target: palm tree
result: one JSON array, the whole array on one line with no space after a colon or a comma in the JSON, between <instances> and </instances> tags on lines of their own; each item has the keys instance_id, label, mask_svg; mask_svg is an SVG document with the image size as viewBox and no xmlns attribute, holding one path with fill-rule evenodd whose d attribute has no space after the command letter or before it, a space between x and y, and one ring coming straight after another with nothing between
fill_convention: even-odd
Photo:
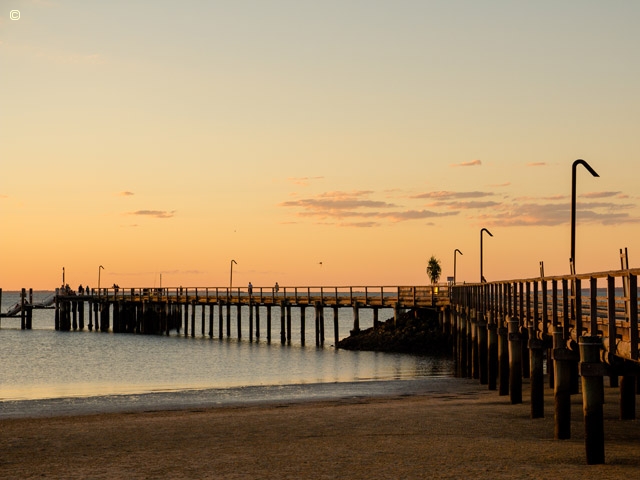
<instances>
[{"instance_id":1,"label":"palm tree","mask_svg":"<svg viewBox=\"0 0 640 480\"><path fill-rule=\"evenodd\" d=\"M440 261L436 257L432 255L428 263L427 270L427 274L430 279L432 284L437 284L440 278L441 272L441 268Z\"/></svg>"}]
</instances>

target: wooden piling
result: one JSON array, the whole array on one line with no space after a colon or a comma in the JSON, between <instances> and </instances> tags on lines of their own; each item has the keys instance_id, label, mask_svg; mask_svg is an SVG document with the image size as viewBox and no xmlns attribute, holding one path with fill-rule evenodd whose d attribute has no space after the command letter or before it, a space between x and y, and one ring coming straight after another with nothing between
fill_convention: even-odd
<instances>
[{"instance_id":1,"label":"wooden piling","mask_svg":"<svg viewBox=\"0 0 640 480\"><path fill-rule=\"evenodd\" d=\"M236 306L236 310L237 330L237 338L240 339L242 338L242 322L241 309L241 305L239 302Z\"/></svg>"},{"instance_id":2,"label":"wooden piling","mask_svg":"<svg viewBox=\"0 0 640 480\"><path fill-rule=\"evenodd\" d=\"M196 301L198 300L193 300L193 302L191 305L191 337L193 338L195 337L196 329L195 325L196 319L196 308L197 304Z\"/></svg>"},{"instance_id":3,"label":"wooden piling","mask_svg":"<svg viewBox=\"0 0 640 480\"><path fill-rule=\"evenodd\" d=\"M84 315L85 312L84 303L81 299L79 302L78 300L78 314L79 328L82 332L83 331L85 326Z\"/></svg>"},{"instance_id":4,"label":"wooden piling","mask_svg":"<svg viewBox=\"0 0 640 480\"><path fill-rule=\"evenodd\" d=\"M480 377L479 367L478 344L478 322L476 314L476 310L475 308L471 310L469 321L468 324L470 327L470 335L471 357L471 375L473 379L479 379Z\"/></svg>"},{"instance_id":5,"label":"wooden piling","mask_svg":"<svg viewBox=\"0 0 640 480\"><path fill-rule=\"evenodd\" d=\"M458 349L459 354L458 369L458 377L465 378L469 376L468 363L467 328L467 317L465 308L458 305L459 313L458 317L460 322Z\"/></svg>"},{"instance_id":6,"label":"wooden piling","mask_svg":"<svg viewBox=\"0 0 640 480\"><path fill-rule=\"evenodd\" d=\"M88 305L88 311L89 315L88 328L90 332L93 331L93 302L89 299L87 303ZM56 305L55 307L56 311L56 316L57 314L58 304L57 299L57 295L56 298Z\"/></svg>"},{"instance_id":7,"label":"wooden piling","mask_svg":"<svg viewBox=\"0 0 640 480\"><path fill-rule=\"evenodd\" d=\"M214 304L210 302L209 307L209 337L213 339L214 333L213 334L214 327Z\"/></svg>"},{"instance_id":8,"label":"wooden piling","mask_svg":"<svg viewBox=\"0 0 640 480\"><path fill-rule=\"evenodd\" d=\"M280 305L280 330L281 344L285 344L286 342L286 306L286 302L285 300L281 300Z\"/></svg>"},{"instance_id":9,"label":"wooden piling","mask_svg":"<svg viewBox=\"0 0 640 480\"><path fill-rule=\"evenodd\" d=\"M306 337L305 331L306 329L306 323L305 314L306 308L303 304L300 308L300 316L301 334L300 332L301 345L303 346L305 345Z\"/></svg>"},{"instance_id":10,"label":"wooden piling","mask_svg":"<svg viewBox=\"0 0 640 480\"><path fill-rule=\"evenodd\" d=\"M530 375L530 390L531 412L531 419L544 418L544 364L543 366L544 355L543 342L533 336L533 328L531 327L529 338Z\"/></svg>"},{"instance_id":11,"label":"wooden piling","mask_svg":"<svg viewBox=\"0 0 640 480\"><path fill-rule=\"evenodd\" d=\"M20 299L21 307L20 311L21 319L21 330L25 330L26 328L26 307L25 309L26 301L26 289L22 287L21 292Z\"/></svg>"},{"instance_id":12,"label":"wooden piling","mask_svg":"<svg viewBox=\"0 0 640 480\"><path fill-rule=\"evenodd\" d=\"M256 303L255 310L255 332L256 340L260 340L260 305Z\"/></svg>"},{"instance_id":13,"label":"wooden piling","mask_svg":"<svg viewBox=\"0 0 640 480\"><path fill-rule=\"evenodd\" d=\"M75 332L78 328L77 315L77 311L78 305L77 301L73 301L71 302L72 312L72 327Z\"/></svg>"},{"instance_id":14,"label":"wooden piling","mask_svg":"<svg viewBox=\"0 0 640 480\"><path fill-rule=\"evenodd\" d=\"M267 342L271 344L272 336L272 332L271 334L272 326L272 307L271 305L267 305Z\"/></svg>"},{"instance_id":15,"label":"wooden piling","mask_svg":"<svg viewBox=\"0 0 640 480\"><path fill-rule=\"evenodd\" d=\"M512 317L508 319L509 338L509 370L510 376L509 380L510 390L510 400L512 404L518 404L522 403L522 354L520 330L520 323L517 317Z\"/></svg>"},{"instance_id":16,"label":"wooden piling","mask_svg":"<svg viewBox=\"0 0 640 480\"><path fill-rule=\"evenodd\" d=\"M253 314L253 300L251 295L250 294L249 301L249 307L248 305L249 311L248 319L249 321L249 339L252 343L254 335Z\"/></svg>"},{"instance_id":17,"label":"wooden piling","mask_svg":"<svg viewBox=\"0 0 640 480\"><path fill-rule=\"evenodd\" d=\"M333 310L334 332L334 338L335 346L337 346L339 342L339 316L338 307L334 305Z\"/></svg>"},{"instance_id":18,"label":"wooden piling","mask_svg":"<svg viewBox=\"0 0 640 480\"><path fill-rule=\"evenodd\" d=\"M188 324L189 317L188 313L189 307L188 302L185 301L184 306L183 304L184 314L184 336L188 338L189 326L189 322Z\"/></svg>"},{"instance_id":19,"label":"wooden piling","mask_svg":"<svg viewBox=\"0 0 640 480\"><path fill-rule=\"evenodd\" d=\"M553 334L553 355L555 375L554 390L554 439L567 439L571 438L571 365L572 357L571 353L565 346L563 338L563 332L560 327Z\"/></svg>"},{"instance_id":20,"label":"wooden piling","mask_svg":"<svg viewBox=\"0 0 640 480\"><path fill-rule=\"evenodd\" d=\"M286 309L286 325L287 329L286 336L288 345L289 344L291 343L292 335L292 322L291 309L291 305L287 302Z\"/></svg>"},{"instance_id":21,"label":"wooden piling","mask_svg":"<svg viewBox=\"0 0 640 480\"><path fill-rule=\"evenodd\" d=\"M488 385L489 382L488 377L488 335L487 322L485 321L483 313L479 311L477 315L476 328L477 328L478 356L478 369L480 384L483 385Z\"/></svg>"},{"instance_id":22,"label":"wooden piling","mask_svg":"<svg viewBox=\"0 0 640 480\"><path fill-rule=\"evenodd\" d=\"M497 381L499 372L498 339L498 331L497 324L495 320L495 316L491 312L487 312L488 345L488 386L489 390L497 390Z\"/></svg>"},{"instance_id":23,"label":"wooden piling","mask_svg":"<svg viewBox=\"0 0 640 480\"><path fill-rule=\"evenodd\" d=\"M600 464L605 463L603 410L604 390L603 377L605 373L604 365L600 361L600 352L603 347L601 338L597 336L583 336L579 338L580 361L580 373L582 381L583 408L585 432L585 442L587 465Z\"/></svg>"},{"instance_id":24,"label":"wooden piling","mask_svg":"<svg viewBox=\"0 0 640 480\"><path fill-rule=\"evenodd\" d=\"M530 380L531 419L544 418L544 345L542 340L538 338L539 305L538 296L538 282L534 282L533 287L533 315L528 322L529 339L528 343L530 364ZM527 296L530 292L528 286L527 288Z\"/></svg>"},{"instance_id":25,"label":"wooden piling","mask_svg":"<svg viewBox=\"0 0 640 480\"><path fill-rule=\"evenodd\" d=\"M637 388L636 383L636 376L632 375L622 375L620 383L620 420L636 420L636 392Z\"/></svg>"},{"instance_id":26,"label":"wooden piling","mask_svg":"<svg viewBox=\"0 0 640 480\"><path fill-rule=\"evenodd\" d=\"M359 305L357 301L356 301L352 303L353 307L353 329L351 332L352 336L353 334L357 334L360 332L359 311Z\"/></svg>"},{"instance_id":27,"label":"wooden piling","mask_svg":"<svg viewBox=\"0 0 640 480\"><path fill-rule=\"evenodd\" d=\"M223 325L224 325L223 305L223 301L221 300L220 300L217 305L218 313L218 334L219 334L218 338L221 339L224 337L224 329Z\"/></svg>"}]
</instances>

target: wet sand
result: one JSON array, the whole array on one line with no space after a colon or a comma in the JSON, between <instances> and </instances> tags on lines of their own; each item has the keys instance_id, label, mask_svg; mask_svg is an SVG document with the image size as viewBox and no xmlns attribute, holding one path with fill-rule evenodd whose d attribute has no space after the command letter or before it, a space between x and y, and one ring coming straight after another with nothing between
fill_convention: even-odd
<instances>
[{"instance_id":1,"label":"wet sand","mask_svg":"<svg viewBox=\"0 0 640 480\"><path fill-rule=\"evenodd\" d=\"M489 391L475 380L453 379L437 391L390 397L351 397L311 402L296 400L254 405L94 414L77 416L8 419L0 420L0 478L140 479L159 478L193 479L210 478L234 479L239 478L345 478L349 479L400 478L585 479L589 478L608 479L639 478L640 474L640 424L636 421L619 421L617 389L606 388L605 423L606 465L586 466L580 395L573 396L572 440L553 440L553 400L551 390L546 390L545 419L531 420L526 380L522 405L511 405L508 398Z\"/></svg>"}]
</instances>

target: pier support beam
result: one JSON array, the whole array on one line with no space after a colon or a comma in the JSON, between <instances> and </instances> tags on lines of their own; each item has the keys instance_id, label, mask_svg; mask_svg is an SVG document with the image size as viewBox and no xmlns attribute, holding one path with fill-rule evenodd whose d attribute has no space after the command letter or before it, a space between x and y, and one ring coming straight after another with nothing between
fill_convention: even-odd
<instances>
[{"instance_id":1,"label":"pier support beam","mask_svg":"<svg viewBox=\"0 0 640 480\"><path fill-rule=\"evenodd\" d=\"M518 404L522 403L522 352L520 330L520 323L518 317L512 317L508 319L509 331L509 366L510 378L509 382L510 388L510 400L512 404Z\"/></svg>"},{"instance_id":2,"label":"pier support beam","mask_svg":"<svg viewBox=\"0 0 640 480\"><path fill-rule=\"evenodd\" d=\"M600 352L602 348L602 339L597 336L584 336L579 338L580 362L580 373L582 381L582 389L585 432L585 441L587 465L600 464L605 463L603 408L604 392L603 377L605 373L604 365L600 361Z\"/></svg>"},{"instance_id":3,"label":"pier support beam","mask_svg":"<svg viewBox=\"0 0 640 480\"><path fill-rule=\"evenodd\" d=\"M490 312L487 312L488 345L488 386L489 390L497 390L497 381L499 372L498 337L498 330L494 315Z\"/></svg>"},{"instance_id":4,"label":"pier support beam","mask_svg":"<svg viewBox=\"0 0 640 480\"><path fill-rule=\"evenodd\" d=\"M554 379L554 402L555 406L554 421L554 439L571 439L571 434L571 364L573 361L573 354L566 348L563 338L563 333L561 328L557 328L553 335L553 341Z\"/></svg>"},{"instance_id":5,"label":"pier support beam","mask_svg":"<svg viewBox=\"0 0 640 480\"><path fill-rule=\"evenodd\" d=\"M255 333L257 342L260 338L260 305L256 303L255 308Z\"/></svg>"},{"instance_id":6,"label":"pier support beam","mask_svg":"<svg viewBox=\"0 0 640 480\"><path fill-rule=\"evenodd\" d=\"M286 302L287 301L283 300L280 303L280 330L281 344L285 345L286 341Z\"/></svg>"},{"instance_id":7,"label":"pier support beam","mask_svg":"<svg viewBox=\"0 0 640 480\"><path fill-rule=\"evenodd\" d=\"M544 347L543 342L535 337L532 326L530 329L528 342L530 363L530 385L531 419L544 418L544 367L543 363L544 357Z\"/></svg>"},{"instance_id":8,"label":"pier support beam","mask_svg":"<svg viewBox=\"0 0 640 480\"><path fill-rule=\"evenodd\" d=\"M482 312L478 312L476 319L477 336L478 346L478 368L480 384L485 385L489 384L488 377L488 332L487 323L485 320Z\"/></svg>"},{"instance_id":9,"label":"pier support beam","mask_svg":"<svg viewBox=\"0 0 640 480\"><path fill-rule=\"evenodd\" d=\"M504 396L509 395L510 389L510 385L509 380L510 376L509 355L509 343L508 328L501 326L498 329L498 342L499 372L499 395Z\"/></svg>"},{"instance_id":10,"label":"pier support beam","mask_svg":"<svg viewBox=\"0 0 640 480\"><path fill-rule=\"evenodd\" d=\"M468 351L467 342L467 318L465 310L463 307L458 306L458 318L459 322L458 337L458 365L457 372L459 377L464 378L469 376L467 355Z\"/></svg>"},{"instance_id":11,"label":"pier support beam","mask_svg":"<svg viewBox=\"0 0 640 480\"><path fill-rule=\"evenodd\" d=\"M360 332L359 311L359 305L357 301L353 303L353 329L351 332L352 336L353 334L357 334Z\"/></svg>"},{"instance_id":12,"label":"pier support beam","mask_svg":"<svg viewBox=\"0 0 640 480\"><path fill-rule=\"evenodd\" d=\"M636 420L636 377L632 375L622 375L620 383L620 420Z\"/></svg>"},{"instance_id":13,"label":"pier support beam","mask_svg":"<svg viewBox=\"0 0 640 480\"><path fill-rule=\"evenodd\" d=\"M272 328L272 307L271 305L267 305L267 343L271 343L272 336L271 332Z\"/></svg>"},{"instance_id":14,"label":"pier support beam","mask_svg":"<svg viewBox=\"0 0 640 480\"><path fill-rule=\"evenodd\" d=\"M478 323L476 315L476 310L474 307L471 311L468 324L470 328L470 336L471 358L471 375L473 379L479 379L480 377L479 367L478 344Z\"/></svg>"}]
</instances>

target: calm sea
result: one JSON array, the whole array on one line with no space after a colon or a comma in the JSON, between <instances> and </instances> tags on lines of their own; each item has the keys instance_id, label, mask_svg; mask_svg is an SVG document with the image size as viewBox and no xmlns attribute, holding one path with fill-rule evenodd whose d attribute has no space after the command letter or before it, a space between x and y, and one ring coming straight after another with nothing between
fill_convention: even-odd
<instances>
[{"instance_id":1,"label":"calm sea","mask_svg":"<svg viewBox=\"0 0 640 480\"><path fill-rule=\"evenodd\" d=\"M200 314L198 309L195 338L179 335L174 331L168 336L101 333L87 331L61 332L54 331L54 310L34 310L32 331L20 330L20 318L1 318L0 329L0 417L117 410L136 407L148 409L175 406L278 400L296 398L317 398L409 392L430 382L453 376L453 362L448 358L337 350L333 345L333 313L329 308L325 314L326 342L324 347L316 348L312 308L306 314L306 346L300 345L300 317L298 308L292 308L292 345L280 345L279 309L272 310L272 343L266 343L266 310L261 313L261 340L249 342L248 318L243 318L242 340L237 338L234 308L232 312L232 338L211 338L200 333ZM353 322L351 309L341 309L339 321L341 338L349 334ZM18 292L3 292L1 310L5 312L20 299ZM361 309L360 326L364 329L373 324L371 310ZM44 299L53 292L34 292L34 303ZM380 311L380 320L392 317L392 310ZM218 318L216 310L214 333L217 337ZM84 320L88 325L88 310Z\"/></svg>"}]
</instances>

